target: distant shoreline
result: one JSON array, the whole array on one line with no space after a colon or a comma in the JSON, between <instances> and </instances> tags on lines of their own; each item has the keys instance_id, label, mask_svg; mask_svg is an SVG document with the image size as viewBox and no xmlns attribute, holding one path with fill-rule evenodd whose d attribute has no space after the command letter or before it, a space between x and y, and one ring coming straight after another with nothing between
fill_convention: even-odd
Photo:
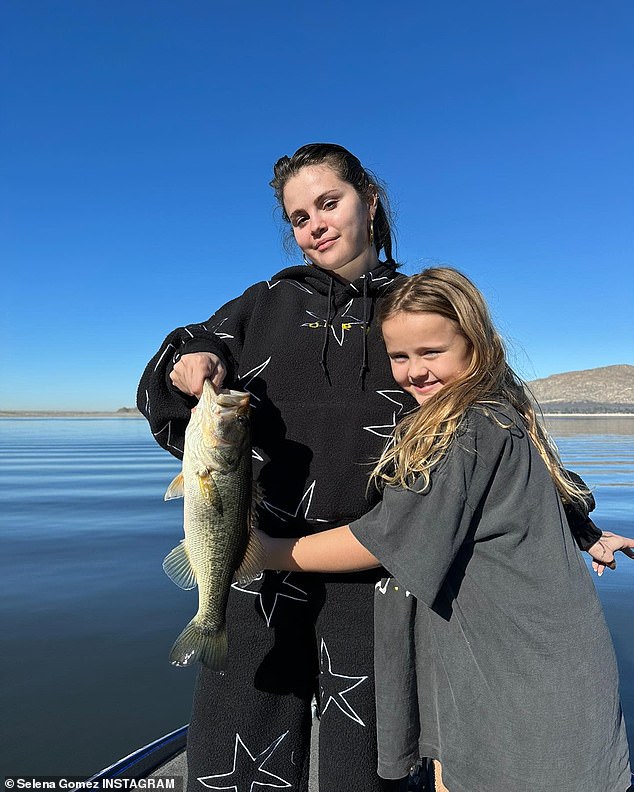
<instances>
[{"instance_id":1,"label":"distant shoreline","mask_svg":"<svg viewBox=\"0 0 634 792\"><path fill-rule=\"evenodd\" d=\"M34 410L16 411L0 410L0 418L115 418L138 419L145 417L137 410L127 409L116 411L68 411L64 410L54 411L38 411ZM603 412L599 413L567 412L545 412L541 414L546 418L634 418L634 413L628 412Z\"/></svg>"},{"instance_id":2,"label":"distant shoreline","mask_svg":"<svg viewBox=\"0 0 634 792\"><path fill-rule=\"evenodd\" d=\"M58 411L12 411L0 410L0 418L126 418L137 419L145 417L141 413L135 410L109 411L66 411L62 410Z\"/></svg>"},{"instance_id":3,"label":"distant shoreline","mask_svg":"<svg viewBox=\"0 0 634 792\"><path fill-rule=\"evenodd\" d=\"M545 412L541 414L546 418L613 418L634 418L634 413L622 413L618 412L600 413L575 413L571 412L561 413L553 413Z\"/></svg>"}]
</instances>

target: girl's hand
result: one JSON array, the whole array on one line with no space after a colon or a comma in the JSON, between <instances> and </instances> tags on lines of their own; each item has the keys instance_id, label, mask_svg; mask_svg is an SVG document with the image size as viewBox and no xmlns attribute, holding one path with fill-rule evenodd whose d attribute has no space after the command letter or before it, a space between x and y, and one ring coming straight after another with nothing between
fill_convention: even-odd
<instances>
[{"instance_id":1,"label":"girl's hand","mask_svg":"<svg viewBox=\"0 0 634 792\"><path fill-rule=\"evenodd\" d=\"M176 362L170 376L173 385L185 394L201 398L204 380L209 378L217 391L221 388L226 374L226 367L215 354L206 352L185 354Z\"/></svg>"},{"instance_id":2,"label":"girl's hand","mask_svg":"<svg viewBox=\"0 0 634 792\"><path fill-rule=\"evenodd\" d=\"M634 559L634 539L615 534L610 532L604 531L601 538L594 544L587 551L592 558L592 567L599 577L602 575L606 567L612 569L616 569L615 552L620 551L630 558Z\"/></svg>"}]
</instances>

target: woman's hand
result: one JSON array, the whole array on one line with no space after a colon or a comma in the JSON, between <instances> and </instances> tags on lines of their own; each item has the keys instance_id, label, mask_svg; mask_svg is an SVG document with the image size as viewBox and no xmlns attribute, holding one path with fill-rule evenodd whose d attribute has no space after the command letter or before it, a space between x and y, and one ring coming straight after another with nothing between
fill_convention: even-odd
<instances>
[{"instance_id":1,"label":"woman's hand","mask_svg":"<svg viewBox=\"0 0 634 792\"><path fill-rule=\"evenodd\" d=\"M601 577L606 567L612 569L616 569L615 552L620 551L630 558L634 559L634 539L615 534L610 532L604 531L601 538L594 544L587 551L592 558L592 566L595 572Z\"/></svg>"},{"instance_id":2,"label":"woman's hand","mask_svg":"<svg viewBox=\"0 0 634 792\"><path fill-rule=\"evenodd\" d=\"M204 380L209 378L217 391L221 388L226 374L226 367L215 354L206 352L184 354L175 364L170 376L173 385L185 394L201 398Z\"/></svg>"}]
</instances>

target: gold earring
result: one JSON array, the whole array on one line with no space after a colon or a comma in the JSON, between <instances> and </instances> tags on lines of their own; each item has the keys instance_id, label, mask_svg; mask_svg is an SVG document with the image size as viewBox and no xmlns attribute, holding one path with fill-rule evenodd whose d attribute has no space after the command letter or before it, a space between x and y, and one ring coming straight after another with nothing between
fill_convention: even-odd
<instances>
[{"instance_id":1,"label":"gold earring","mask_svg":"<svg viewBox=\"0 0 634 792\"><path fill-rule=\"evenodd\" d=\"M374 235L373 218L370 223L369 235L370 243L370 247L374 247Z\"/></svg>"}]
</instances>

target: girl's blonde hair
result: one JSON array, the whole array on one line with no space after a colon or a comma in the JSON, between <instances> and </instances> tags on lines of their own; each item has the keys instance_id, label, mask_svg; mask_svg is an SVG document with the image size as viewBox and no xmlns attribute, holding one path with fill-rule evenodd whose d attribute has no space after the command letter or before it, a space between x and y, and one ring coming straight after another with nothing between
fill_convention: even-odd
<instances>
[{"instance_id":1,"label":"girl's blonde hair","mask_svg":"<svg viewBox=\"0 0 634 792\"><path fill-rule=\"evenodd\" d=\"M491 319L487 305L481 293L466 276L453 268L432 268L400 281L382 300L377 314L380 324L400 313L426 312L439 314L455 323L468 343L471 354L471 361L464 373L455 381L445 386L414 412L405 417L396 427L392 441L385 450L372 473L374 482L409 487L418 476L428 485L431 471L446 454L467 409L473 405L488 406L507 401L518 411L529 435L546 465L563 501L586 508L587 490L572 481L563 467L556 446L539 420L529 389L507 364L504 344Z\"/></svg>"}]
</instances>

